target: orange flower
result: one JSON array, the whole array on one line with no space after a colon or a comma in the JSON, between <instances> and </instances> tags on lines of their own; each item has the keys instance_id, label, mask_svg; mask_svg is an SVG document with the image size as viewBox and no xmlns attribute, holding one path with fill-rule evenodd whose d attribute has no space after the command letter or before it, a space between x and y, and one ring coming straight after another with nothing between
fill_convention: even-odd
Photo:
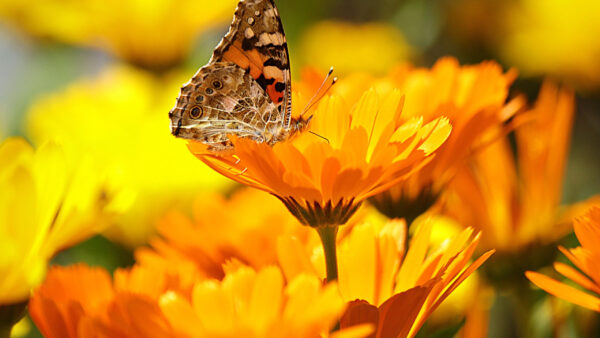
<instances>
[{"instance_id":1,"label":"orange flower","mask_svg":"<svg viewBox=\"0 0 600 338\"><path fill-rule=\"evenodd\" d=\"M208 280L195 286L190 300L175 293L167 293L160 299L160 306L180 337L319 337L328 332L338 319L345 306L340 298L335 282L324 286L316 276L301 275L286 283L279 269L271 266L255 271L248 267L238 267L229 271L223 281ZM364 329L362 334L355 337L365 337Z\"/></svg>"},{"instance_id":2,"label":"orange flower","mask_svg":"<svg viewBox=\"0 0 600 338\"><path fill-rule=\"evenodd\" d=\"M150 241L152 249L142 248L136 251L137 261L143 264L168 266L173 260L184 261L195 266L199 273L206 277L222 279L224 275L222 266L226 261L234 259L256 269L276 263L276 238L286 233L302 239L307 239L310 233L309 229L299 226L298 221L283 208L276 199L263 192L248 188L237 192L227 200L222 195L208 194L197 199L194 204L192 221L180 212L172 211L160 220L157 227L158 232L161 236Z\"/></svg>"},{"instance_id":3,"label":"orange flower","mask_svg":"<svg viewBox=\"0 0 600 338\"><path fill-rule=\"evenodd\" d=\"M327 332L339 318L344 308L335 283L323 287L320 280L313 276L300 276L286 284L278 267L269 267L256 271L251 268L232 263L228 265L226 276L222 282L211 280L195 280L189 292L183 292L170 276L159 269L137 266L132 269L117 271L113 282L105 270L79 265L68 267L54 267L50 270L46 282L34 293L29 305L32 318L45 337L224 337L318 337ZM364 326L341 331L335 336L341 338L364 337L372 329Z\"/></svg>"},{"instance_id":4,"label":"orange flower","mask_svg":"<svg viewBox=\"0 0 600 338\"><path fill-rule=\"evenodd\" d=\"M523 104L523 98L518 98L506 104L509 88L515 77L515 71L503 73L502 69L496 62L486 62L469 66L460 66L457 60L452 58L442 58L430 69L412 69L406 66L398 67L385 78L376 81L378 87L396 87L406 98L403 117L423 116L425 123L446 115L453 129L449 137L438 149L435 158L416 174L390 189L370 199L382 212L391 217L403 217L410 221L428 209L436 200L449 181L470 155L495 136L489 133L494 129L498 134L503 123L517 112Z\"/></svg>"},{"instance_id":5,"label":"orange flower","mask_svg":"<svg viewBox=\"0 0 600 338\"><path fill-rule=\"evenodd\" d=\"M366 322L374 324L376 331L372 337L396 337L413 336L442 301L494 252L489 250L474 262L469 264L480 237L478 233L474 237L472 229L467 229L454 238L445 240L439 247L431 246L430 237L433 224L444 220L428 218L416 225L417 231L410 244L408 252L404 254L406 231L406 224L402 221L392 221L382 226L377 226L370 223L355 226L349 235L340 241L338 254L339 258L339 277L338 281L340 293L349 306L341 322L341 328ZM298 240L284 237L279 240L279 256L280 264L288 279L303 273L312 273L323 277L324 271L320 254L315 254L315 249L300 245Z\"/></svg>"},{"instance_id":6,"label":"orange flower","mask_svg":"<svg viewBox=\"0 0 600 338\"><path fill-rule=\"evenodd\" d=\"M402 95L396 90L381 96L374 90L367 90L351 109L337 96L324 98L314 113L310 128L312 133L319 134L322 138L306 132L290 142L281 142L273 146L241 138L233 139L234 149L232 154L212 154L201 142L189 142L189 149L202 161L220 173L243 184L266 191L278 197L301 223L315 227L322 226L335 226L346 223L364 199L383 191L406 178L431 159L431 155L444 141L452 129L445 118L439 118L427 123L417 116L401 121Z\"/></svg>"},{"instance_id":7,"label":"orange flower","mask_svg":"<svg viewBox=\"0 0 600 338\"><path fill-rule=\"evenodd\" d=\"M557 297L600 313L600 277L600 207L595 206L591 209L583 216L575 218L574 223L574 232L582 246L569 250L561 246L559 248L581 272L580 272L566 264L555 262L554 267L559 273L578 284L584 288L596 294L592 295L579 290L539 273L530 271L526 272L527 278L535 284L547 292Z\"/></svg>"},{"instance_id":8,"label":"orange flower","mask_svg":"<svg viewBox=\"0 0 600 338\"><path fill-rule=\"evenodd\" d=\"M162 314L155 300L143 293L121 292L114 286L107 271L97 268L91 268L84 265L76 265L69 267L60 267L56 266L50 269L45 282L32 296L29 305L30 315L43 335L50 338L87 337L164 337L174 336L170 326Z\"/></svg>"},{"instance_id":9,"label":"orange flower","mask_svg":"<svg viewBox=\"0 0 600 338\"><path fill-rule=\"evenodd\" d=\"M563 177L569 142L574 111L574 97L571 91L558 89L555 85L547 83L542 88L535 106L524 114L528 121L516 129L517 152L518 168L507 139L498 140L475 156L469 166L465 166L455 178L451 186L452 191L447 197L445 210L462 224L475 226L483 230L485 246L497 248L503 251L515 251L535 242L549 243L566 234L568 227L564 217L573 211L559 209L563 182Z\"/></svg>"}]
</instances>

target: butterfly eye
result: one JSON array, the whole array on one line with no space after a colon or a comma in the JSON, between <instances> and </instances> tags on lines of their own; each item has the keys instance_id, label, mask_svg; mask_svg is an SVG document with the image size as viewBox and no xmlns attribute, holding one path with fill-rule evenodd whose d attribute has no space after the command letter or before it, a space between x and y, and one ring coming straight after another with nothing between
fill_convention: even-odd
<instances>
[{"instance_id":1,"label":"butterfly eye","mask_svg":"<svg viewBox=\"0 0 600 338\"><path fill-rule=\"evenodd\" d=\"M190 112L190 117L194 119L201 117L203 111L202 107L197 107L197 106L193 108L192 109Z\"/></svg>"},{"instance_id":2,"label":"butterfly eye","mask_svg":"<svg viewBox=\"0 0 600 338\"><path fill-rule=\"evenodd\" d=\"M211 88L206 88L205 92L206 92L207 95L209 95L213 94L214 90Z\"/></svg>"},{"instance_id":3,"label":"butterfly eye","mask_svg":"<svg viewBox=\"0 0 600 338\"><path fill-rule=\"evenodd\" d=\"M214 88L217 89L217 90L222 88L222 83L219 81L217 80L212 83Z\"/></svg>"},{"instance_id":4,"label":"butterfly eye","mask_svg":"<svg viewBox=\"0 0 600 338\"><path fill-rule=\"evenodd\" d=\"M195 100L195 101L199 103L202 102L203 102L204 98L204 96L200 95L196 97Z\"/></svg>"}]
</instances>

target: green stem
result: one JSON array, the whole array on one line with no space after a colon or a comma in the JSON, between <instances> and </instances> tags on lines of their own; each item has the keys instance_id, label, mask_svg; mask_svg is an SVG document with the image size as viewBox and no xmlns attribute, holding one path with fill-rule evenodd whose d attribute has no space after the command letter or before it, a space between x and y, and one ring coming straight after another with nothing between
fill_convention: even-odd
<instances>
[{"instance_id":1,"label":"green stem","mask_svg":"<svg viewBox=\"0 0 600 338\"><path fill-rule=\"evenodd\" d=\"M338 226L323 226L321 227L317 227L316 229L319 235L323 246L325 258L326 266L327 278L327 282L331 282L337 280L338 276L338 272L336 250L336 239L338 230Z\"/></svg>"}]
</instances>

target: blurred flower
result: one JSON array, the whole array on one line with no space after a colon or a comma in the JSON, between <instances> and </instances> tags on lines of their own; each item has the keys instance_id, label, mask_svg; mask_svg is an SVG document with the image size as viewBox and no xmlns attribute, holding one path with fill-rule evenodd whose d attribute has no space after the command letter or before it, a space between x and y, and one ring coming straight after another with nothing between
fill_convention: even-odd
<instances>
[{"instance_id":1,"label":"blurred flower","mask_svg":"<svg viewBox=\"0 0 600 338\"><path fill-rule=\"evenodd\" d=\"M452 132L446 141L438 149L434 158L420 171L386 191L370 199L383 213L391 217L405 218L410 221L427 210L437 199L442 190L469 156L488 142L493 136L490 131L502 132L498 128L524 104L521 97L506 103L509 87L515 76L514 70L504 73L499 65L493 62L485 62L470 66L460 66L455 58L442 58L430 69L412 68L408 66L398 66L386 77L379 79L369 79L361 75L341 80L333 92L344 93L350 100L355 96L353 87L374 86L379 93L385 93L394 88L406 98L401 119L406 120L422 116L424 124L443 116L447 117L452 127Z\"/></svg>"},{"instance_id":2,"label":"blurred flower","mask_svg":"<svg viewBox=\"0 0 600 338\"><path fill-rule=\"evenodd\" d=\"M554 264L554 268L562 275L578 284L584 288L596 294L594 295L587 293L539 273L531 271L526 272L527 278L544 290L557 297L600 313L600 267L600 207L595 206L591 209L583 216L575 218L574 223L574 233L582 246L569 250L561 246L559 248L567 257L581 272L566 264L557 262Z\"/></svg>"},{"instance_id":3,"label":"blurred flower","mask_svg":"<svg viewBox=\"0 0 600 338\"><path fill-rule=\"evenodd\" d=\"M571 211L559 208L566 160L574 111L574 94L567 90L561 90L551 83L544 83L535 106L524 114L529 120L515 130L516 135L518 168L507 139L500 139L477 154L468 166L458 173L451 185L452 192L447 195L445 210L462 224L472 225L482 230L484 246L496 248L502 251L515 252L535 242L549 243L563 236L568 230L565 216Z\"/></svg>"},{"instance_id":4,"label":"blurred flower","mask_svg":"<svg viewBox=\"0 0 600 338\"><path fill-rule=\"evenodd\" d=\"M178 334L187 337L318 337L328 332L335 324L344 309L344 302L340 299L336 283L331 283L325 286L315 276L303 275L298 276L286 284L280 270L275 267L267 267L257 271L247 267L242 267L228 273L223 281L210 280L197 284L190 300L173 293L167 293L160 299L160 306Z\"/></svg>"},{"instance_id":5,"label":"blurred flower","mask_svg":"<svg viewBox=\"0 0 600 338\"><path fill-rule=\"evenodd\" d=\"M336 322L344 308L344 304L338 295L336 283L324 287L316 277L301 276L286 284L279 270L274 266L255 271L249 267L231 266L223 282L212 280L196 281L189 293L181 293L176 284L168 284L169 277L145 267L138 267L133 270L118 270L113 281L105 270L81 265L68 267L52 267L45 282L34 294L29 305L32 318L45 337L201 337L316 337L325 332ZM363 328L359 331L349 331L339 337L363 337L369 328Z\"/></svg>"},{"instance_id":6,"label":"blurred flower","mask_svg":"<svg viewBox=\"0 0 600 338\"><path fill-rule=\"evenodd\" d=\"M46 272L47 263L55 253L85 239L107 224L103 213L110 210L111 196L101 189L101 179L91 162L83 160L79 164L68 163L61 148L53 143L44 143L36 151L21 138L9 138L0 145L0 304L6 304L27 301L31 289L41 283Z\"/></svg>"},{"instance_id":7,"label":"blurred flower","mask_svg":"<svg viewBox=\"0 0 600 338\"><path fill-rule=\"evenodd\" d=\"M46 281L33 295L29 304L30 315L44 337L52 338L103 337L174 337L175 335L159 308L156 300L139 290L135 293L131 292L119 292L112 282L108 272L100 268L91 268L84 265L76 265L68 267L55 266L49 271Z\"/></svg>"},{"instance_id":8,"label":"blurred flower","mask_svg":"<svg viewBox=\"0 0 600 338\"><path fill-rule=\"evenodd\" d=\"M364 199L385 190L407 177L422 166L445 140L451 128L446 119L439 118L424 125L422 118L416 116L401 123L402 97L398 91L391 91L384 96L379 95L373 90L367 90L351 110L338 96L324 98L314 113L310 128L312 133L304 133L290 142L281 142L272 146L241 138L232 140L235 146L233 154L212 154L203 143L191 141L188 145L191 151L206 164L222 174L238 182L270 193L278 197L301 223L314 227L335 226L346 223ZM327 139L316 137L312 132Z\"/></svg>"},{"instance_id":9,"label":"blurred flower","mask_svg":"<svg viewBox=\"0 0 600 338\"><path fill-rule=\"evenodd\" d=\"M374 73L385 73L394 65L401 61L405 61L410 58L412 51L401 32L393 26L383 23L354 24L349 22L324 21L314 25L305 32L301 40L300 48L303 64L323 69L328 69L333 65L337 74L347 74L352 72L363 71Z\"/></svg>"},{"instance_id":10,"label":"blurred flower","mask_svg":"<svg viewBox=\"0 0 600 338\"><path fill-rule=\"evenodd\" d=\"M104 1L92 0L73 1L53 0L36 1L35 5L25 3L19 0L8 0L0 3L0 17L36 36L52 38L62 42L85 46L91 46L104 49L129 62L152 69L163 69L178 63L185 58L197 37L208 28L231 17L235 6L236 0L211 1L205 0L184 0L175 2L167 0L152 0L148 1L130 0L121 1L113 0Z\"/></svg>"},{"instance_id":11,"label":"blurred flower","mask_svg":"<svg viewBox=\"0 0 600 338\"><path fill-rule=\"evenodd\" d=\"M223 264L234 259L256 269L276 264L276 238L287 233L306 243L313 233L309 229L299 226L298 222L281 204L276 198L258 190L247 188L237 192L227 199L217 194L205 194L197 198L193 210L193 220L189 218L179 211L170 211L158 222L157 230L161 237L150 240L151 248L141 248L136 251L136 260L141 263L163 261L166 266L174 260L188 260L204 276L212 278L224 278Z\"/></svg>"},{"instance_id":12,"label":"blurred flower","mask_svg":"<svg viewBox=\"0 0 600 338\"><path fill-rule=\"evenodd\" d=\"M515 65L526 75L541 75L548 74L570 81L576 86L597 88L600 84L600 64L597 59L600 52L600 2L595 1L579 0L566 2L561 0L521 0L516 2L505 11L504 18L503 34L499 34L501 51L508 63Z\"/></svg>"},{"instance_id":13,"label":"blurred flower","mask_svg":"<svg viewBox=\"0 0 600 338\"><path fill-rule=\"evenodd\" d=\"M416 224L417 230L405 255L406 224L402 221L392 221L382 226L367 223L355 226L347 236L340 240L338 253L339 265L339 288L342 298L350 304L341 322L341 328L367 322L374 324L376 328L375 337L413 336L437 307L476 269L494 252L489 251L470 264L468 264L479 241L479 235L474 236L471 229L464 230L456 237L448 239L438 246L432 246L430 240L432 226L443 220L428 218ZM282 237L278 245L280 263L287 279L303 273L311 273L323 277L322 259L314 251L299 244L297 239Z\"/></svg>"},{"instance_id":14,"label":"blurred flower","mask_svg":"<svg viewBox=\"0 0 600 338\"><path fill-rule=\"evenodd\" d=\"M189 156L178 140L171 136L168 129L168 118L164 112L168 111L177 90L170 92L164 88L178 88L170 85L170 81L155 78L145 73L122 67L107 70L96 79L80 81L71 85L63 92L54 94L36 101L29 111L27 124L30 137L38 144L50 139L57 140L63 145L67 154L74 158L90 156L103 164L102 171L107 173L110 185L122 191L121 202L128 211L115 221L117 225L108 230L111 237L132 245L145 241L154 226L154 221L173 205L184 206L195 194L205 189L221 189L229 183Z\"/></svg>"}]
</instances>

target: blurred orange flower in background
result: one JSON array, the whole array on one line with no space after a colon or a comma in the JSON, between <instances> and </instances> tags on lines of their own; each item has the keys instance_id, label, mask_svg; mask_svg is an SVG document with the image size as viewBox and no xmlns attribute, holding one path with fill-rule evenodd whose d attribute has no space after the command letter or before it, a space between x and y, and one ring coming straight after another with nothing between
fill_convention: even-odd
<instances>
[{"instance_id":1,"label":"blurred orange flower in background","mask_svg":"<svg viewBox=\"0 0 600 338\"><path fill-rule=\"evenodd\" d=\"M569 216L582 207L577 205L572 209L561 209L560 205L563 183L563 179L574 111L574 97L572 92L547 82L541 89L536 105L523 114L528 120L515 130L517 145L517 164L507 139L501 139L479 152L457 175L451 184L451 190L445 201L445 211L461 223L471 225L482 230L484 247L495 248L501 251L517 251L533 243L551 243L567 233Z\"/></svg>"},{"instance_id":2,"label":"blurred orange flower in background","mask_svg":"<svg viewBox=\"0 0 600 338\"><path fill-rule=\"evenodd\" d=\"M141 248L136 251L137 261L141 263L163 261L166 266L173 260L179 261L184 260L189 261L205 277L220 278L224 276L222 265L228 261L234 259L256 269L277 263L276 250L277 237L288 234L306 242L312 234L310 229L300 226L298 222L281 204L276 198L258 190L246 188L235 192L228 200L218 194L205 194L197 198L193 210L193 220L186 216L180 211L171 211L158 221L157 230L160 236L149 241L152 248Z\"/></svg>"},{"instance_id":3,"label":"blurred orange flower in background","mask_svg":"<svg viewBox=\"0 0 600 338\"><path fill-rule=\"evenodd\" d=\"M562 246L558 248L581 272L566 264L557 262L553 266L560 274L586 289L596 294L594 295L587 293L561 282L555 280L540 273L530 271L526 272L526 277L539 287L551 294L565 300L600 313L600 248L599 244L600 240L600 207L595 206L582 216L575 218L574 223L574 233L582 246L568 250Z\"/></svg>"},{"instance_id":4,"label":"blurred orange flower in background","mask_svg":"<svg viewBox=\"0 0 600 338\"><path fill-rule=\"evenodd\" d=\"M230 265L223 281L211 280L196 281L190 294L183 294L163 283L165 276L147 271L138 279L126 278L128 271L118 269L113 282L106 270L80 265L66 267L53 267L42 287L33 294L29 307L32 318L45 337L215 337L316 337L326 333L336 322L344 308L344 303L339 296L335 282L325 286L314 276L300 276L286 283L278 268L269 266L257 271L247 267ZM335 333L338 338L364 337L370 331L369 327L359 327Z\"/></svg>"},{"instance_id":5,"label":"blurred orange flower in background","mask_svg":"<svg viewBox=\"0 0 600 338\"><path fill-rule=\"evenodd\" d=\"M450 180L471 154L497 136L491 135L494 130L497 135L502 133L501 125L516 113L524 104L523 98L519 97L507 102L509 88L515 77L515 71L504 72L496 62L484 62L476 65L462 66L454 58L442 58L431 69L413 68L407 65L398 66L385 77L376 79L362 74L353 75L340 81L332 90L349 100L356 100L361 88L373 86L380 95L393 89L406 98L401 119L406 120L417 117L422 117L425 124L442 116L447 117L452 127L452 133L436 152L436 156L418 172L386 191L382 192L370 200L382 211L390 217L404 217L410 221L427 210L435 201Z\"/></svg>"},{"instance_id":6,"label":"blurred orange flower in background","mask_svg":"<svg viewBox=\"0 0 600 338\"><path fill-rule=\"evenodd\" d=\"M174 337L174 333L159 308L155 298L150 295L144 293L143 289L139 289L134 292L120 291L116 276L114 285L109 273L101 268L92 268L81 264L68 267L55 266L49 271L46 281L33 295L29 304L30 313L32 318L43 335L50 338L93 337ZM156 279L144 281L150 286Z\"/></svg>"}]
</instances>

